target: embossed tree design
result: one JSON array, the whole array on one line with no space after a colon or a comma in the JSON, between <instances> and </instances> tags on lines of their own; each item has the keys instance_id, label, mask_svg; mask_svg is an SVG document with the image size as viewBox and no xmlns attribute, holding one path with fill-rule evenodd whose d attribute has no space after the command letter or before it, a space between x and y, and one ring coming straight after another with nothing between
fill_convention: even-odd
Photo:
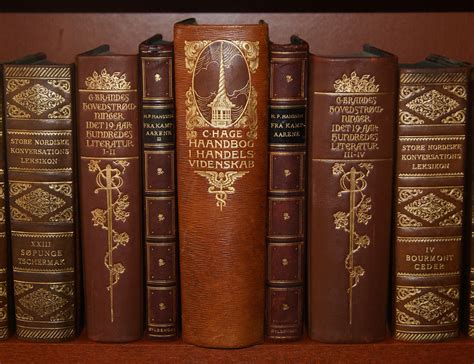
<instances>
[{"instance_id":1,"label":"embossed tree design","mask_svg":"<svg viewBox=\"0 0 474 364\"><path fill-rule=\"evenodd\" d=\"M367 183L366 179L373 168L372 163L359 163L360 171L353 167L347 172L344 170L345 163L335 163L332 168L333 175L340 175L339 181L341 189L338 193L338 197L342 197L344 193L349 193L349 211L339 211L333 214L334 220L335 228L342 230L349 234L349 252L345 259L345 267L349 275L349 281L347 291L349 295L349 323L352 324L352 302L353 290L359 282L361 277L365 274L364 268L360 265L356 265L354 261L354 256L361 248L367 248L370 244L370 239L368 235L362 235L356 232L356 223L367 225L372 216L369 212L371 208L371 199L363 191L367 188Z\"/></svg>"},{"instance_id":2,"label":"embossed tree design","mask_svg":"<svg viewBox=\"0 0 474 364\"><path fill-rule=\"evenodd\" d=\"M118 221L125 222L130 215L127 209L129 206L128 195L123 193L120 189L123 184L123 178L120 176L125 173L126 169L129 165L129 162L121 160L112 162L117 167L113 168L111 164L107 164L105 168L101 168L99 164L101 160L91 160L88 166L89 172L96 172L96 182L99 187L93 191L97 194L104 190L106 194L107 209L103 209L97 208L91 211L93 225L101 228L107 231L107 251L104 257L104 264L109 272L109 284L107 288L110 298L110 321L114 322L114 298L113 291L114 287L119 281L120 277L126 270L122 263L115 263L113 259L113 252L121 246L126 246L129 241L129 235L125 232L120 232L114 229L113 222Z\"/></svg>"}]
</instances>

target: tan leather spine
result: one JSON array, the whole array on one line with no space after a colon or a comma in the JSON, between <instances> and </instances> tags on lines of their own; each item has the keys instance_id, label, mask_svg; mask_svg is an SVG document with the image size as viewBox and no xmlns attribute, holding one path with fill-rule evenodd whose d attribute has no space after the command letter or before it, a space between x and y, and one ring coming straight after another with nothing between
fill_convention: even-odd
<instances>
[{"instance_id":1,"label":"tan leather spine","mask_svg":"<svg viewBox=\"0 0 474 364\"><path fill-rule=\"evenodd\" d=\"M265 251L267 167L268 51L268 25L193 25L177 24L174 29L176 97L178 196L183 340L199 346L229 348L248 346L262 341L264 324Z\"/></svg>"},{"instance_id":2,"label":"tan leather spine","mask_svg":"<svg viewBox=\"0 0 474 364\"><path fill-rule=\"evenodd\" d=\"M407 65L400 68L400 82L395 200L396 208L394 242L395 246L394 263L395 284L393 296L394 337L406 341L439 341L458 336L459 329L459 306L463 207L467 105L468 93L468 67L413 66Z\"/></svg>"},{"instance_id":3,"label":"tan leather spine","mask_svg":"<svg viewBox=\"0 0 474 364\"><path fill-rule=\"evenodd\" d=\"M312 339L328 342L371 342L385 339L387 332L387 315L389 268L393 138L395 104L396 106L397 58L390 55L379 57L367 54L362 56L332 57L310 56L310 123L308 157L308 253L309 257L308 284L309 334Z\"/></svg>"},{"instance_id":4,"label":"tan leather spine","mask_svg":"<svg viewBox=\"0 0 474 364\"><path fill-rule=\"evenodd\" d=\"M8 261L7 233L6 224L6 202L5 197L7 192L5 182L5 158L6 160L5 152L3 116L3 72L0 71L0 98L0 340L5 339L9 337L9 317L8 302L9 298L8 275L7 271Z\"/></svg>"},{"instance_id":5,"label":"tan leather spine","mask_svg":"<svg viewBox=\"0 0 474 364\"><path fill-rule=\"evenodd\" d=\"M303 309L305 301L305 240L306 226L305 222L306 160L307 81L308 75L308 43L294 36L289 44L270 44L270 86L269 129L269 206L267 240L267 277L265 333L267 338L277 341L296 340L301 337L303 330Z\"/></svg>"},{"instance_id":6,"label":"tan leather spine","mask_svg":"<svg viewBox=\"0 0 474 364\"><path fill-rule=\"evenodd\" d=\"M77 90L79 165L80 176L81 225L83 257L86 323L88 336L91 340L107 342L125 342L139 339L143 333L142 224L140 141L138 91L138 68L136 55L80 55L77 59Z\"/></svg>"},{"instance_id":7,"label":"tan leather spine","mask_svg":"<svg viewBox=\"0 0 474 364\"><path fill-rule=\"evenodd\" d=\"M177 216L175 159L175 126L173 60L173 43L161 40L161 36L152 38L140 44L141 89L142 107L144 181L143 179L145 223L147 303L147 333L150 338L165 339L175 339L178 334L178 315L177 256Z\"/></svg>"},{"instance_id":8,"label":"tan leather spine","mask_svg":"<svg viewBox=\"0 0 474 364\"><path fill-rule=\"evenodd\" d=\"M75 185L72 91L73 65L39 64L26 65L4 65L5 117L11 234L16 326L16 333L19 338L35 341L62 341L74 338L76 334L77 285L76 276L76 237Z\"/></svg>"}]
</instances>

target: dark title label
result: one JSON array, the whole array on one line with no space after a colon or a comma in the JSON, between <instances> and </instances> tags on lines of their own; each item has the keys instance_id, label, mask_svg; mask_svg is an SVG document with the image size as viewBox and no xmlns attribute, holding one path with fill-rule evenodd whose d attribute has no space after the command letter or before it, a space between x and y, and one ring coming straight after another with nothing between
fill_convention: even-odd
<instances>
[{"instance_id":1,"label":"dark title label","mask_svg":"<svg viewBox=\"0 0 474 364\"><path fill-rule=\"evenodd\" d=\"M143 140L145 144L173 144L175 139L175 115L173 107L169 108L143 108Z\"/></svg>"},{"instance_id":2,"label":"dark title label","mask_svg":"<svg viewBox=\"0 0 474 364\"><path fill-rule=\"evenodd\" d=\"M306 107L283 108L276 108L270 107L270 115L269 144L304 144L306 141Z\"/></svg>"}]
</instances>

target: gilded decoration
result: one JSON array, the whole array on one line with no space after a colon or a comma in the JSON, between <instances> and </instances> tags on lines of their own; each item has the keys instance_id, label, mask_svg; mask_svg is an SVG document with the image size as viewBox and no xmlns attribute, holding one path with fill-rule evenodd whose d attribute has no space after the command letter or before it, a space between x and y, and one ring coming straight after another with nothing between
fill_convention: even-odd
<instances>
[{"instance_id":1,"label":"gilded decoration","mask_svg":"<svg viewBox=\"0 0 474 364\"><path fill-rule=\"evenodd\" d=\"M15 296L19 295L32 289L33 289L33 284L24 282L14 281L14 292Z\"/></svg>"},{"instance_id":2,"label":"gilded decoration","mask_svg":"<svg viewBox=\"0 0 474 364\"><path fill-rule=\"evenodd\" d=\"M441 316L445 314L452 309L455 308L456 304L450 300L446 299L445 298L430 291L404 304L404 308L416 315L420 316L427 321L433 321Z\"/></svg>"},{"instance_id":3,"label":"gilded decoration","mask_svg":"<svg viewBox=\"0 0 474 364\"><path fill-rule=\"evenodd\" d=\"M24 311L20 305L17 305L15 308L15 316L17 320L26 321L33 321L34 319L34 317L30 314Z\"/></svg>"},{"instance_id":4,"label":"gilded decoration","mask_svg":"<svg viewBox=\"0 0 474 364\"><path fill-rule=\"evenodd\" d=\"M25 108L29 111L39 116L45 112L54 108L65 102L64 97L57 93L39 84L36 84L28 88L13 96L13 100Z\"/></svg>"},{"instance_id":5,"label":"gilded decoration","mask_svg":"<svg viewBox=\"0 0 474 364\"><path fill-rule=\"evenodd\" d=\"M114 322L114 288L119 282L121 275L125 273L126 268L122 263L114 261L114 251L129 244L129 233L117 231L113 221L125 223L130 215L128 208L130 203L128 195L123 193L121 189L123 185L123 175L130 163L125 160L116 160L111 164L107 163L104 169L100 166L101 160L90 160L88 167L89 172L96 173L96 183L98 187L94 191L95 194L104 193L106 197L106 204L105 209L97 208L91 211L93 226L107 231L107 250L104 259L104 264L107 269L109 277L108 284L106 288L109 293L110 315L110 322Z\"/></svg>"},{"instance_id":6,"label":"gilded decoration","mask_svg":"<svg viewBox=\"0 0 474 364\"><path fill-rule=\"evenodd\" d=\"M396 288L396 302L403 301L420 293L421 293L421 289L414 287L407 287L399 286L397 287Z\"/></svg>"},{"instance_id":7,"label":"gilded decoration","mask_svg":"<svg viewBox=\"0 0 474 364\"><path fill-rule=\"evenodd\" d=\"M55 119L67 119L71 118L71 105L65 105L58 110L54 110L54 111L48 114L48 118Z\"/></svg>"},{"instance_id":8,"label":"gilded decoration","mask_svg":"<svg viewBox=\"0 0 474 364\"><path fill-rule=\"evenodd\" d=\"M342 77L334 82L334 89L336 93L375 93L379 92L379 85L375 83L375 77L369 74L365 74L359 77L354 70L349 76L343 73Z\"/></svg>"},{"instance_id":9,"label":"gilded decoration","mask_svg":"<svg viewBox=\"0 0 474 364\"><path fill-rule=\"evenodd\" d=\"M403 227L421 227L422 225L422 223L402 213L398 212L397 213L397 222L398 226Z\"/></svg>"},{"instance_id":10,"label":"gilded decoration","mask_svg":"<svg viewBox=\"0 0 474 364\"><path fill-rule=\"evenodd\" d=\"M438 224L441 226L460 226L462 223L462 211L459 211L445 219Z\"/></svg>"},{"instance_id":11,"label":"gilded decoration","mask_svg":"<svg viewBox=\"0 0 474 364\"><path fill-rule=\"evenodd\" d=\"M7 82L6 89L6 93L8 94L17 90L31 83L30 82L28 79L9 79Z\"/></svg>"},{"instance_id":12,"label":"gilded decoration","mask_svg":"<svg viewBox=\"0 0 474 364\"><path fill-rule=\"evenodd\" d=\"M404 209L409 212L413 215L427 222L432 223L437 220L451 212L457 207L452 203L441 198L433 193L429 193L414 201L405 206Z\"/></svg>"},{"instance_id":13,"label":"gilded decoration","mask_svg":"<svg viewBox=\"0 0 474 364\"><path fill-rule=\"evenodd\" d=\"M71 85L69 81L67 80L59 80L56 79L52 80L48 80L47 83L56 88L58 88L62 90L64 92L68 94L70 94L71 90Z\"/></svg>"},{"instance_id":14,"label":"gilded decoration","mask_svg":"<svg viewBox=\"0 0 474 364\"><path fill-rule=\"evenodd\" d=\"M463 202L463 189L461 188L448 188L450 189L443 188L445 189L440 189L440 192L460 202Z\"/></svg>"},{"instance_id":15,"label":"gilded decoration","mask_svg":"<svg viewBox=\"0 0 474 364\"><path fill-rule=\"evenodd\" d=\"M462 109L446 117L441 120L441 123L446 124L464 124L466 119L466 109Z\"/></svg>"},{"instance_id":16,"label":"gilded decoration","mask_svg":"<svg viewBox=\"0 0 474 364\"><path fill-rule=\"evenodd\" d=\"M455 100L441 93L436 90L431 90L425 93L418 97L407 103L406 106L413 111L433 121L441 117L446 115L458 107L459 103Z\"/></svg>"},{"instance_id":17,"label":"gilded decoration","mask_svg":"<svg viewBox=\"0 0 474 364\"><path fill-rule=\"evenodd\" d=\"M423 189L409 188L399 188L398 201L399 204L402 203L409 201L423 193Z\"/></svg>"},{"instance_id":18,"label":"gilded decoration","mask_svg":"<svg viewBox=\"0 0 474 364\"><path fill-rule=\"evenodd\" d=\"M16 182L10 182L9 187L9 193L10 197L16 196L17 195L27 190L32 187L32 185L28 183Z\"/></svg>"},{"instance_id":19,"label":"gilded decoration","mask_svg":"<svg viewBox=\"0 0 474 364\"><path fill-rule=\"evenodd\" d=\"M110 75L105 67L100 73L93 71L91 76L86 77L85 82L86 90L131 90L131 82L127 81L127 77L126 73L114 72Z\"/></svg>"},{"instance_id":20,"label":"gilded decoration","mask_svg":"<svg viewBox=\"0 0 474 364\"><path fill-rule=\"evenodd\" d=\"M68 197L72 198L72 183L54 183L47 186L52 190L58 192Z\"/></svg>"},{"instance_id":21,"label":"gilded decoration","mask_svg":"<svg viewBox=\"0 0 474 364\"><path fill-rule=\"evenodd\" d=\"M227 204L227 195L235 193L235 187L233 187L234 182L249 172L245 171L229 171L225 172L209 171L194 171L199 175L205 177L208 181L210 185L208 189L208 193L215 195L216 201L216 206L220 208L221 211Z\"/></svg>"},{"instance_id":22,"label":"gilded decoration","mask_svg":"<svg viewBox=\"0 0 474 364\"><path fill-rule=\"evenodd\" d=\"M74 319L74 305L69 305L69 306L57 313L51 316L49 320L52 322L58 322L73 321Z\"/></svg>"},{"instance_id":23,"label":"gilded decoration","mask_svg":"<svg viewBox=\"0 0 474 364\"><path fill-rule=\"evenodd\" d=\"M336 196L341 197L346 193L349 198L348 211L339 211L333 214L335 229L344 231L349 234L348 249L348 253L345 259L345 267L348 273L349 281L347 291L349 298L349 323L352 324L352 304L353 290L358 284L361 278L365 274L365 270L362 266L355 263L355 256L358 251L362 249L366 249L371 243L370 236L359 234L356 230L358 224L367 225L372 218L370 211L372 208L372 202L371 197L367 196L364 192L368 185L367 178L373 168L372 163L358 163L359 170L355 167L351 167L347 172L345 169L345 163L335 163L332 167L332 174L340 176L339 183L341 188Z\"/></svg>"},{"instance_id":24,"label":"gilded decoration","mask_svg":"<svg viewBox=\"0 0 474 364\"><path fill-rule=\"evenodd\" d=\"M406 325L419 325L422 323L421 322L413 317L412 317L400 310L396 309L396 320L397 324Z\"/></svg>"},{"instance_id":25,"label":"gilded decoration","mask_svg":"<svg viewBox=\"0 0 474 364\"><path fill-rule=\"evenodd\" d=\"M60 296L53 293L48 290L43 288L39 288L19 299L18 301L23 307L32 312L38 315L42 318L49 316L54 312L60 309L65 306L68 302L68 300Z\"/></svg>"},{"instance_id":26,"label":"gilded decoration","mask_svg":"<svg viewBox=\"0 0 474 364\"><path fill-rule=\"evenodd\" d=\"M49 218L49 221L54 222L73 222L74 218L73 214L73 210L72 206L71 206L54 215Z\"/></svg>"},{"instance_id":27,"label":"gilded decoration","mask_svg":"<svg viewBox=\"0 0 474 364\"><path fill-rule=\"evenodd\" d=\"M415 95L426 89L426 87L424 86L402 86L401 88L400 86L399 98L400 100L404 100L410 98Z\"/></svg>"},{"instance_id":28,"label":"gilded decoration","mask_svg":"<svg viewBox=\"0 0 474 364\"><path fill-rule=\"evenodd\" d=\"M399 122L400 124L409 125L420 125L424 124L424 120L408 112L400 110L399 113Z\"/></svg>"},{"instance_id":29,"label":"gilded decoration","mask_svg":"<svg viewBox=\"0 0 474 364\"><path fill-rule=\"evenodd\" d=\"M10 209L10 213L12 220L17 221L32 221L32 218L28 215L22 212L18 209L15 207L11 206Z\"/></svg>"},{"instance_id":30,"label":"gilded decoration","mask_svg":"<svg viewBox=\"0 0 474 364\"><path fill-rule=\"evenodd\" d=\"M49 193L40 188L37 188L17 199L14 202L23 209L35 216L41 218L46 215L50 214L64 206L67 202L65 200Z\"/></svg>"},{"instance_id":31,"label":"gilded decoration","mask_svg":"<svg viewBox=\"0 0 474 364\"><path fill-rule=\"evenodd\" d=\"M27 119L31 118L31 115L23 110L14 105L7 102L6 108L7 110L7 117L19 119Z\"/></svg>"},{"instance_id":32,"label":"gilded decoration","mask_svg":"<svg viewBox=\"0 0 474 364\"><path fill-rule=\"evenodd\" d=\"M467 99L467 92L466 87L459 85L445 85L444 84L443 89L448 91L452 93L458 97L465 99Z\"/></svg>"}]
</instances>

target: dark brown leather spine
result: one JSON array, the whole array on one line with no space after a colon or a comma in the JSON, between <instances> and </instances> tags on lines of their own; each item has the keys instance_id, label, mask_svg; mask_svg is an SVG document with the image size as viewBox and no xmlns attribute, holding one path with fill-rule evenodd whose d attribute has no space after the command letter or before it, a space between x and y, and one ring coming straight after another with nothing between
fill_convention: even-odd
<instances>
[{"instance_id":1,"label":"dark brown leather spine","mask_svg":"<svg viewBox=\"0 0 474 364\"><path fill-rule=\"evenodd\" d=\"M183 341L202 346L228 348L248 346L262 341L264 332L265 253L267 166L268 58L268 28L266 24L252 25L194 25L176 24L174 34L176 95L178 195Z\"/></svg>"},{"instance_id":2,"label":"dark brown leather spine","mask_svg":"<svg viewBox=\"0 0 474 364\"><path fill-rule=\"evenodd\" d=\"M71 98L73 66L45 64L15 65L4 65L5 123L7 152L9 199L16 325L16 333L19 338L37 341L61 341L74 338L76 333L77 285L76 278L76 237L74 170L73 114Z\"/></svg>"},{"instance_id":3,"label":"dark brown leather spine","mask_svg":"<svg viewBox=\"0 0 474 364\"><path fill-rule=\"evenodd\" d=\"M457 336L459 329L459 305L462 233L466 122L468 90L468 67L435 66L434 65L401 66L400 81L395 201L396 205L395 252L395 287L393 296L394 312L394 335L396 339L408 341L438 341Z\"/></svg>"},{"instance_id":4,"label":"dark brown leather spine","mask_svg":"<svg viewBox=\"0 0 474 364\"><path fill-rule=\"evenodd\" d=\"M142 104L144 181L143 180L144 195L146 260L147 304L147 333L150 338L173 339L177 337L178 298L177 275L177 225L175 157L175 130L173 60L173 44L156 37L142 43L139 48L140 53Z\"/></svg>"},{"instance_id":5,"label":"dark brown leather spine","mask_svg":"<svg viewBox=\"0 0 474 364\"><path fill-rule=\"evenodd\" d=\"M306 159L306 133L308 58L308 43L296 37L292 37L290 44L270 44L270 81L269 142L269 182L268 203L269 209L267 239L267 273L265 334L267 338L274 340L296 340L301 337L303 329L303 320L305 269L305 234L306 230L305 219Z\"/></svg>"},{"instance_id":6,"label":"dark brown leather spine","mask_svg":"<svg viewBox=\"0 0 474 364\"><path fill-rule=\"evenodd\" d=\"M0 340L5 339L9 337L9 322L8 318L9 314L8 305L9 296L8 292L8 277L7 270L8 262L7 257L8 255L6 229L6 211L5 194L6 190L5 179L5 153L3 115L3 74L0 74Z\"/></svg>"},{"instance_id":7,"label":"dark brown leather spine","mask_svg":"<svg viewBox=\"0 0 474 364\"><path fill-rule=\"evenodd\" d=\"M123 342L139 339L143 334L142 261L142 217L140 142L138 91L138 67L136 55L110 55L78 55L77 60L77 85L79 155L81 219L85 296L85 307L88 337L92 340L107 342Z\"/></svg>"},{"instance_id":8,"label":"dark brown leather spine","mask_svg":"<svg viewBox=\"0 0 474 364\"><path fill-rule=\"evenodd\" d=\"M312 339L328 342L370 342L385 339L387 332L387 312L389 269L393 139L397 78L397 58L391 55L379 56L368 54L364 56L330 57L310 56L310 124L308 158L308 247L309 260L308 285L309 334Z\"/></svg>"}]
</instances>

